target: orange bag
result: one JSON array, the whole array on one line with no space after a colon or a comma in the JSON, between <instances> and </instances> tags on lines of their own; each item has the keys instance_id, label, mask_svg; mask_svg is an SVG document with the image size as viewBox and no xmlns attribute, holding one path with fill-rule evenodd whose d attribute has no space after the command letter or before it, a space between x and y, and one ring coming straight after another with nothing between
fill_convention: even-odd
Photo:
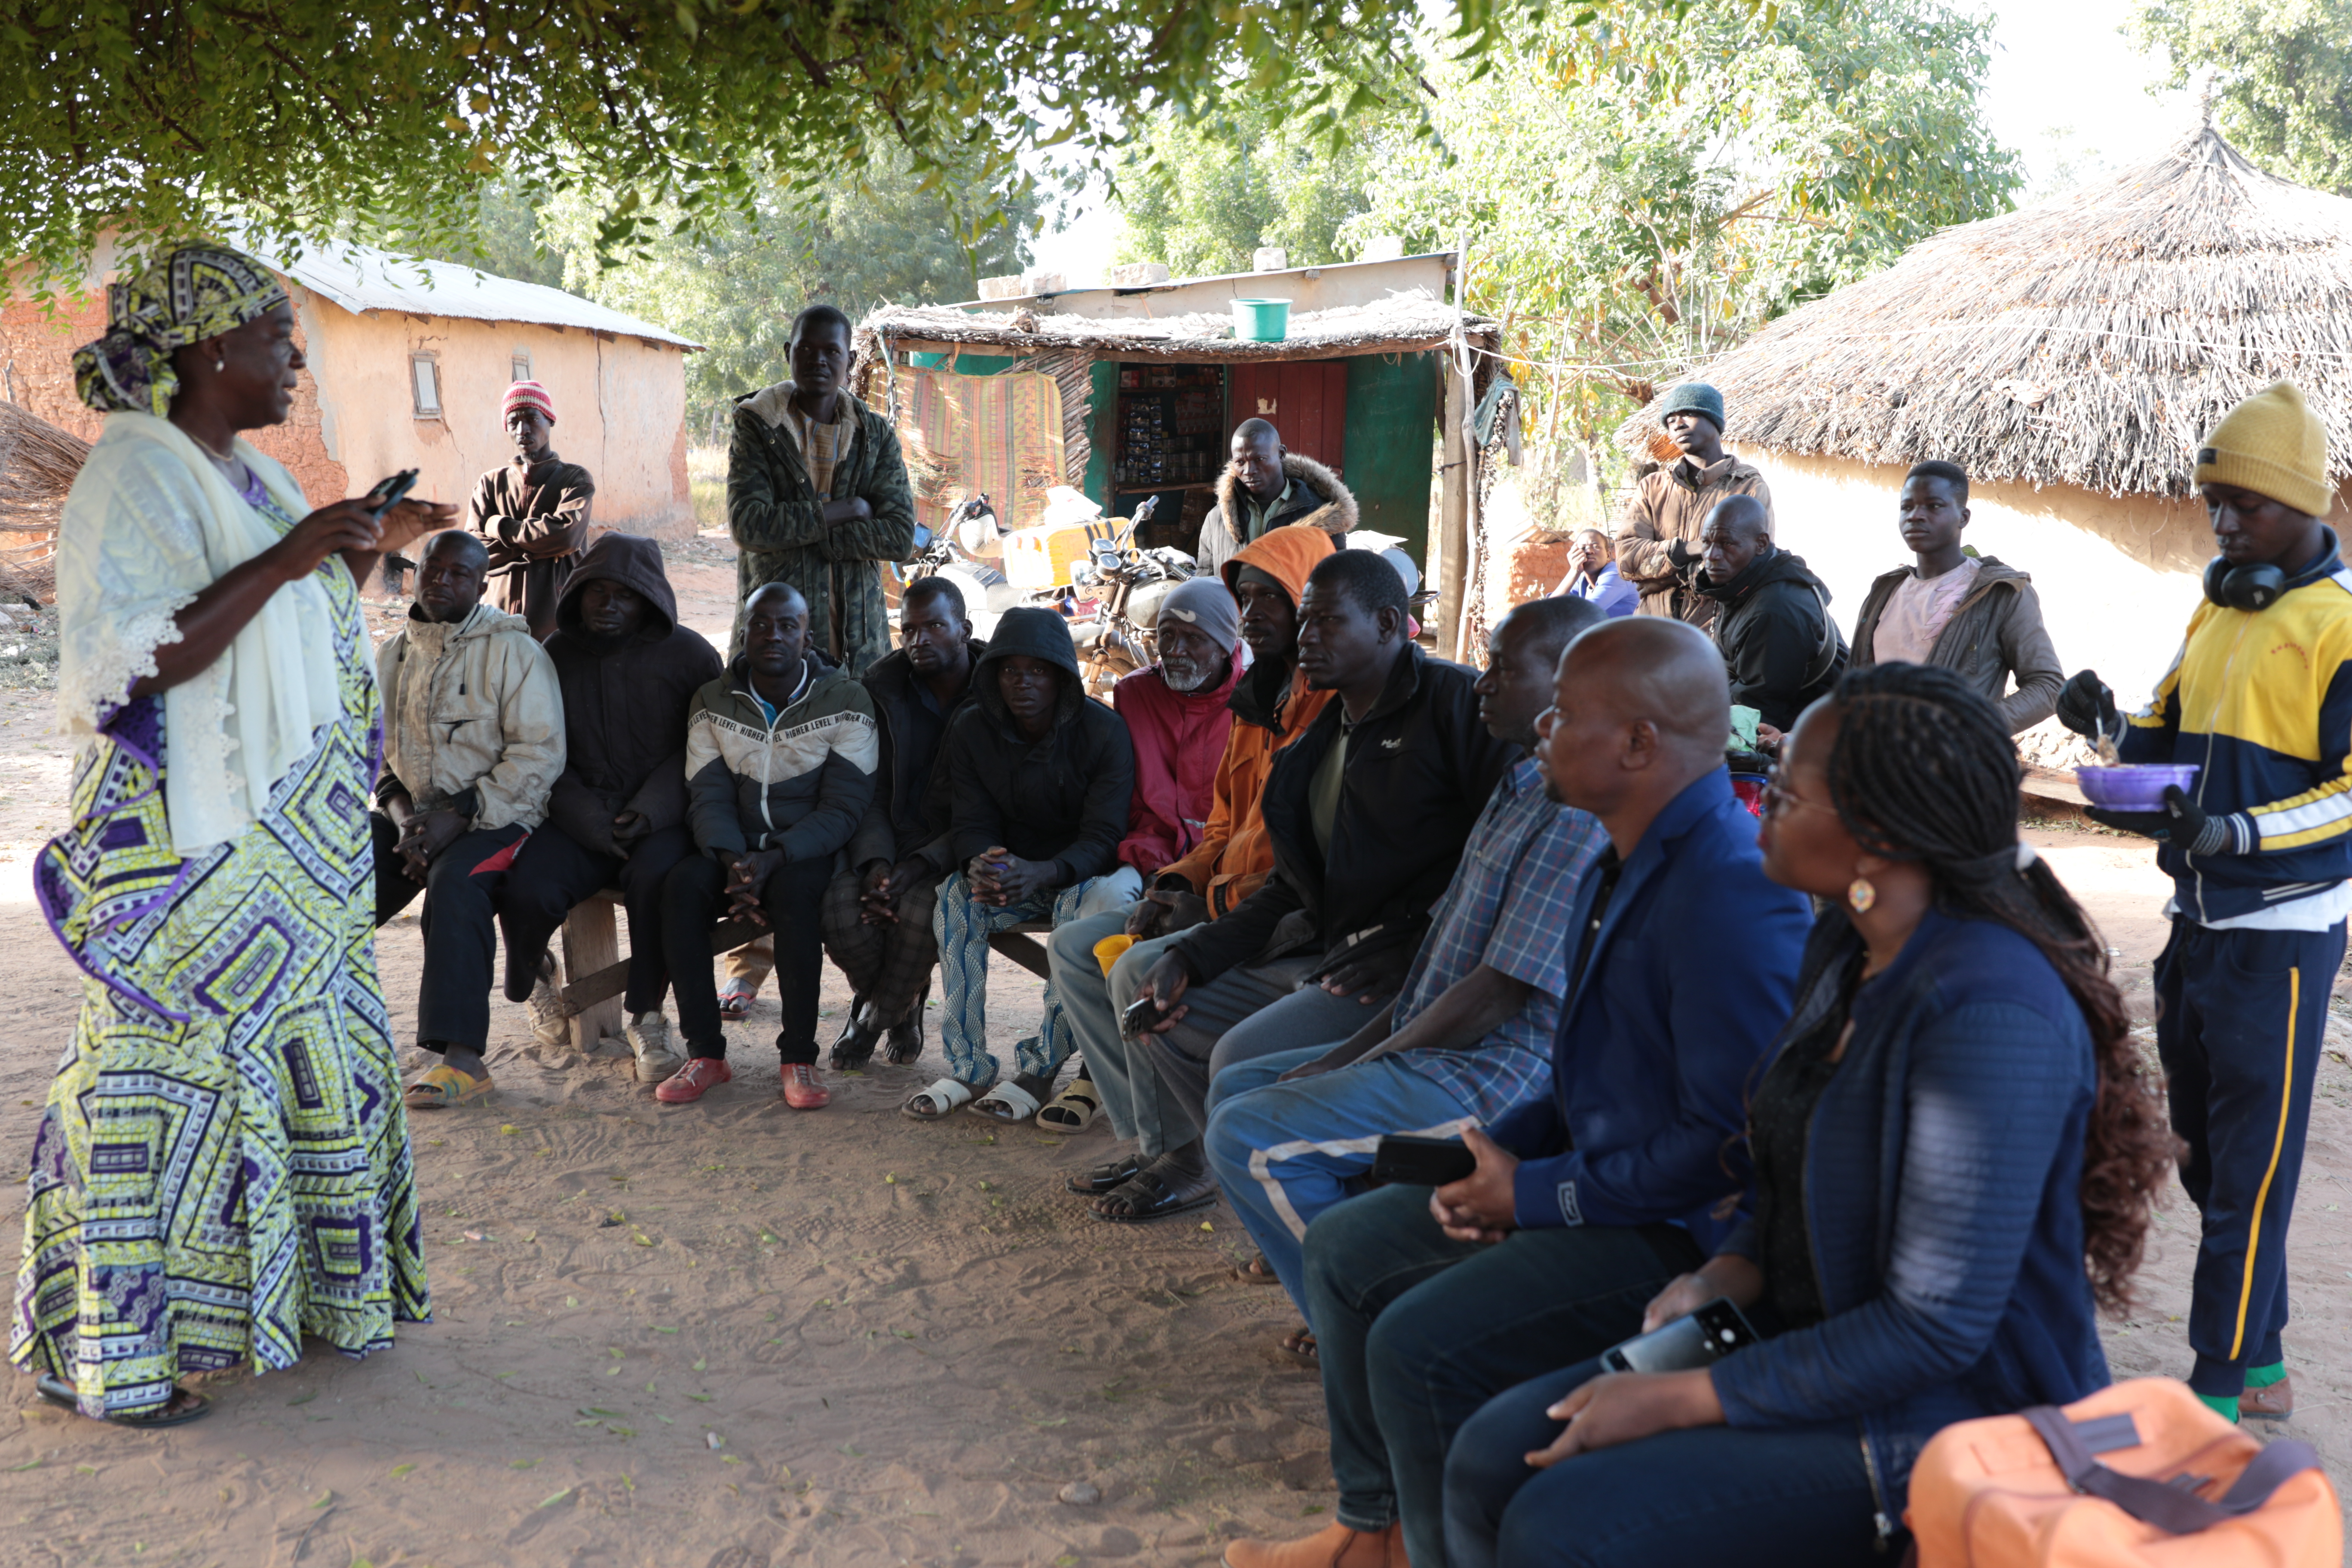
<instances>
[{"instance_id":1,"label":"orange bag","mask_svg":"<svg viewBox=\"0 0 2352 1568\"><path fill-rule=\"evenodd\" d=\"M2206 1406L2181 1382L2148 1377L2114 1385L2074 1405L1955 1424L1930 1440L1912 1474L1906 1515L1922 1568L2341 1568L2344 1522L2335 1492L2308 1444L2284 1438L2266 1446Z\"/></svg>"}]
</instances>

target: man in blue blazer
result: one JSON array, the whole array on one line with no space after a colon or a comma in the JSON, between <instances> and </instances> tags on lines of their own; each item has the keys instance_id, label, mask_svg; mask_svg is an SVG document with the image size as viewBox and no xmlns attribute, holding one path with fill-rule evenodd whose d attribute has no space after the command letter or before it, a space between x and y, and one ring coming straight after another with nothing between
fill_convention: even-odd
<instances>
[{"instance_id":1,"label":"man in blue blazer","mask_svg":"<svg viewBox=\"0 0 2352 1568\"><path fill-rule=\"evenodd\" d=\"M1479 1162L1474 1174L1441 1189L1390 1185L1328 1210L1307 1231L1305 1274L1310 1324L1318 1342L1340 1498L1335 1524L1304 1542L1234 1542L1224 1556L1229 1568L1443 1563L1442 1466L1450 1435L1492 1394L1639 1333L1644 1304L1673 1278L1697 1266L1731 1225L1748 1174L1740 1143L1748 1080L1788 1017L1811 911L1807 899L1764 879L1752 819L1732 793L1721 756L1730 721L1724 664L1704 632L1665 617L1628 617L1588 631L1563 654L1536 753L1554 797L1597 816L1611 841L1586 876L1576 906L1552 1095L1465 1136Z\"/></svg>"}]
</instances>

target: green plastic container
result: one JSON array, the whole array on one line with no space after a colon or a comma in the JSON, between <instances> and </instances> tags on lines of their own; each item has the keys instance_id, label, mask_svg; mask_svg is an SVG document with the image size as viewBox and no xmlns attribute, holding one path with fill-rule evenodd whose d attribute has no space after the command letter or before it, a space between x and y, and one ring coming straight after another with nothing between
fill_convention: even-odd
<instances>
[{"instance_id":1,"label":"green plastic container","mask_svg":"<svg viewBox=\"0 0 2352 1568\"><path fill-rule=\"evenodd\" d=\"M1232 301L1236 339L1249 342L1280 342L1286 340L1291 300L1285 299L1237 299Z\"/></svg>"}]
</instances>

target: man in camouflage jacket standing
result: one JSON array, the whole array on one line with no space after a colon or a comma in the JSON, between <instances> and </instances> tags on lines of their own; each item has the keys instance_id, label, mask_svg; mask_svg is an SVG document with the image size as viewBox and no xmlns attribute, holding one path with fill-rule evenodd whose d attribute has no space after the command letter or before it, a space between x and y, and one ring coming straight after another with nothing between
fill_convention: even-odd
<instances>
[{"instance_id":1,"label":"man in camouflage jacket standing","mask_svg":"<svg viewBox=\"0 0 2352 1568\"><path fill-rule=\"evenodd\" d=\"M895 432L888 422L845 391L853 331L847 317L831 306L814 304L794 321L789 353L793 377L739 400L730 454L728 511L730 533L739 546L739 605L730 656L742 647L742 605L767 583L786 582L800 593L809 607L811 647L854 677L890 649L890 632L879 566L911 555L915 525L910 488Z\"/></svg>"}]
</instances>

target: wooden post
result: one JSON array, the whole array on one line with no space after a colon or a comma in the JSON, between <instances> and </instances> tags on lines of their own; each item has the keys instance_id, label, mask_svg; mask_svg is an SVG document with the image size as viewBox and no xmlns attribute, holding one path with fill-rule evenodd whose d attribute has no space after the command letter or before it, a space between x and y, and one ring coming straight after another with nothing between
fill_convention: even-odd
<instances>
[{"instance_id":1,"label":"wooden post","mask_svg":"<svg viewBox=\"0 0 2352 1568\"><path fill-rule=\"evenodd\" d=\"M1452 350L1443 353L1442 463L1440 524L1440 580L1435 630L1439 656L1457 660L1466 599L1470 553L1468 521L1472 478L1470 446L1464 434L1467 388Z\"/></svg>"},{"instance_id":2,"label":"wooden post","mask_svg":"<svg viewBox=\"0 0 2352 1568\"><path fill-rule=\"evenodd\" d=\"M620 961L614 914L617 896L601 892L576 906L567 917L562 931L563 979L568 983L616 965ZM575 1049L584 1053L593 1050L603 1037L623 1036L625 1024L622 997L617 988L612 995L575 1010L570 1021L572 1042Z\"/></svg>"}]
</instances>

